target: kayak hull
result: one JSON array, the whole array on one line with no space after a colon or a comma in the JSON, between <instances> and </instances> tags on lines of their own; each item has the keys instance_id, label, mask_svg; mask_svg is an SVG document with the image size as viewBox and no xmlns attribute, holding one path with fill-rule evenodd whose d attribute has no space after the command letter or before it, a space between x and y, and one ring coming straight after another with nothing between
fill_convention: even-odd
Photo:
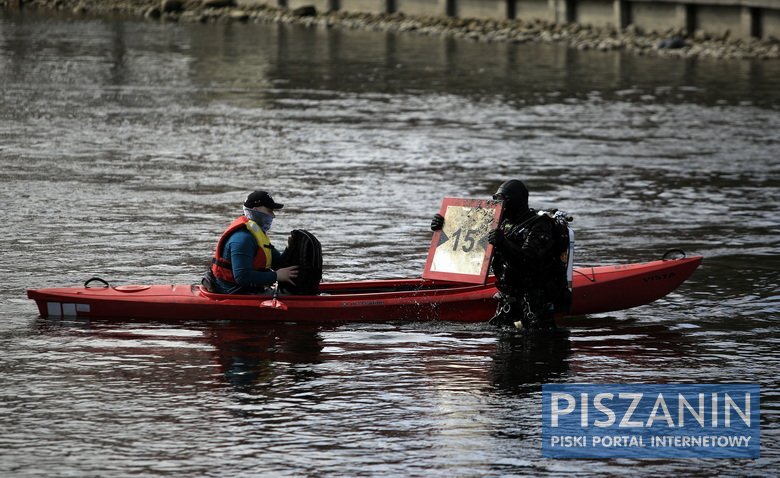
<instances>
[{"instance_id":1,"label":"kayak hull","mask_svg":"<svg viewBox=\"0 0 780 478\"><path fill-rule=\"evenodd\" d=\"M465 322L485 322L494 314L496 290L492 276L486 285L477 285L435 280L413 279L338 282L321 284L320 294L315 296L280 295L276 304L269 295L230 295L209 293L199 285L132 285L112 287L82 287L27 290L28 298L35 300L42 317L59 318L63 317L177 320L231 320L317 322L377 322L397 320L419 321L430 320ZM680 259L621 265L574 268L572 308L566 315L580 315L620 310L649 303L673 291L692 274L702 261L701 256Z\"/></svg>"}]
</instances>

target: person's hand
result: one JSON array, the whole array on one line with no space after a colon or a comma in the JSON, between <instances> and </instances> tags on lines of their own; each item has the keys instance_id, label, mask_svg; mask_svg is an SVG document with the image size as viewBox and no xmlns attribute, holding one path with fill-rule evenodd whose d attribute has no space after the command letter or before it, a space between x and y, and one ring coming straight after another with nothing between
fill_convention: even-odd
<instances>
[{"instance_id":1,"label":"person's hand","mask_svg":"<svg viewBox=\"0 0 780 478\"><path fill-rule=\"evenodd\" d=\"M293 243L293 238L292 234L288 236L287 244L287 248L291 248L291 247Z\"/></svg>"},{"instance_id":2,"label":"person's hand","mask_svg":"<svg viewBox=\"0 0 780 478\"><path fill-rule=\"evenodd\" d=\"M298 266L291 266L289 267L281 268L276 271L277 277L277 281L282 282L286 282L295 285L297 284L292 280L298 278Z\"/></svg>"},{"instance_id":3,"label":"person's hand","mask_svg":"<svg viewBox=\"0 0 780 478\"><path fill-rule=\"evenodd\" d=\"M436 231L442 229L444 224L444 217L438 213L433 216L430 227L432 231Z\"/></svg>"},{"instance_id":4,"label":"person's hand","mask_svg":"<svg viewBox=\"0 0 780 478\"><path fill-rule=\"evenodd\" d=\"M504 242L505 238L503 231L499 228L491 230L488 234L488 243L492 244L493 246L498 247Z\"/></svg>"}]
</instances>

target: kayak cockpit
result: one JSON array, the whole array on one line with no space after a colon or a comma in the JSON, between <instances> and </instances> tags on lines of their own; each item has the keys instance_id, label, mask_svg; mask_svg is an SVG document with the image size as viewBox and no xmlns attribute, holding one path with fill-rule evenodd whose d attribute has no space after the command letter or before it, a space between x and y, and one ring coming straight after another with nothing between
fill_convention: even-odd
<instances>
[{"instance_id":1,"label":"kayak cockpit","mask_svg":"<svg viewBox=\"0 0 780 478\"><path fill-rule=\"evenodd\" d=\"M417 278L418 279L400 279L378 280L334 282L325 282L320 285L319 292L316 296L292 295L280 293L279 298L284 297L288 299L305 298L312 298L322 296L353 296L383 294L400 294L429 293L437 291L470 290L489 288L494 281L490 279L486 285L477 285L448 281ZM249 294L223 294L210 292L199 285L193 285L193 292L215 300L269 297L273 296L273 288L261 293Z\"/></svg>"}]
</instances>

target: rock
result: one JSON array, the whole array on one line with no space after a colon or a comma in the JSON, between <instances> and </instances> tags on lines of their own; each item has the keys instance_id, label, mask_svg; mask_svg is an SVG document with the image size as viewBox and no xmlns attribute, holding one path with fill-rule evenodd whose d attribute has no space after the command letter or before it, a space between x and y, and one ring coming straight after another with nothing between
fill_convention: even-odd
<instances>
[{"instance_id":1,"label":"rock","mask_svg":"<svg viewBox=\"0 0 780 478\"><path fill-rule=\"evenodd\" d=\"M298 17L316 16L317 12L316 8L311 5L306 5L294 9L291 12L292 15Z\"/></svg>"},{"instance_id":2,"label":"rock","mask_svg":"<svg viewBox=\"0 0 780 478\"><path fill-rule=\"evenodd\" d=\"M630 24L625 28L625 32L629 35L636 36L642 35L642 33L643 33L641 28L634 24Z\"/></svg>"},{"instance_id":3,"label":"rock","mask_svg":"<svg viewBox=\"0 0 780 478\"><path fill-rule=\"evenodd\" d=\"M249 15L246 11L240 10L231 10L229 14L229 18L233 20L240 21L246 21L249 19Z\"/></svg>"},{"instance_id":4,"label":"rock","mask_svg":"<svg viewBox=\"0 0 780 478\"><path fill-rule=\"evenodd\" d=\"M658 44L658 49L679 49L685 47L686 45L685 41L679 37L673 37L675 38L661 40Z\"/></svg>"},{"instance_id":5,"label":"rock","mask_svg":"<svg viewBox=\"0 0 780 478\"><path fill-rule=\"evenodd\" d=\"M413 22L403 22L399 27L399 31L406 32L413 31L417 29L417 25Z\"/></svg>"},{"instance_id":6,"label":"rock","mask_svg":"<svg viewBox=\"0 0 780 478\"><path fill-rule=\"evenodd\" d=\"M184 8L184 3L180 0L162 0L161 4L160 9L163 13L176 13L181 12Z\"/></svg>"},{"instance_id":7,"label":"rock","mask_svg":"<svg viewBox=\"0 0 780 478\"><path fill-rule=\"evenodd\" d=\"M145 18L152 19L159 19L161 16L161 12L159 7L150 7L145 11L144 16Z\"/></svg>"},{"instance_id":8,"label":"rock","mask_svg":"<svg viewBox=\"0 0 780 478\"><path fill-rule=\"evenodd\" d=\"M231 7L235 6L235 0L203 0L202 6L205 8L222 8Z\"/></svg>"}]
</instances>

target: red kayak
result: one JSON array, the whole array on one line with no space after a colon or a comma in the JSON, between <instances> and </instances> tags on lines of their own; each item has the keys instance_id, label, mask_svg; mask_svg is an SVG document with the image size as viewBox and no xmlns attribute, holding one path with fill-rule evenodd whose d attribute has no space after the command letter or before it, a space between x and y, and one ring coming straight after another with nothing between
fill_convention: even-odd
<instances>
[{"instance_id":1,"label":"red kayak","mask_svg":"<svg viewBox=\"0 0 780 478\"><path fill-rule=\"evenodd\" d=\"M198 285L128 285L112 287L86 287L27 290L28 297L36 301L41 316L55 318L66 317L180 320L235 319L259 321L330 322L412 320L430 320L472 322L488 321L495 311L494 278L490 277L486 285L476 285L437 280L413 279L334 282L321 284L320 294L315 296L283 295L274 301L269 295L229 295L210 293ZM579 315L620 310L646 304L664 296L675 289L690 276L701 263L702 256L622 265L574 268L572 308L568 315Z\"/></svg>"}]
</instances>

